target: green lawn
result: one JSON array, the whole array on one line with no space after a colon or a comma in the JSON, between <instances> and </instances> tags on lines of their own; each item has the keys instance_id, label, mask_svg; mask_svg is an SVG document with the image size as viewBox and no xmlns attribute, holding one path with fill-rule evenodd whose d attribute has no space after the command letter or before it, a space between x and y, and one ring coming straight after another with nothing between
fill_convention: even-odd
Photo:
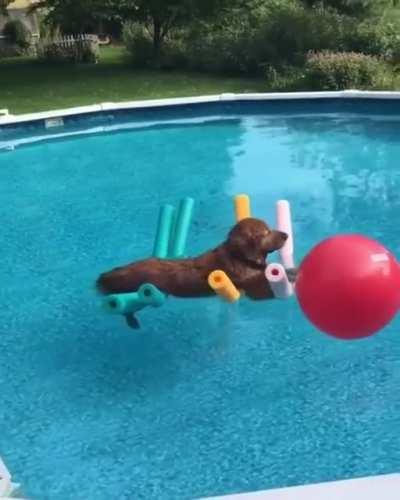
<instances>
[{"instance_id":1,"label":"green lawn","mask_svg":"<svg viewBox=\"0 0 400 500\"><path fill-rule=\"evenodd\" d=\"M40 64L29 58L19 58L0 61L0 108L8 108L11 113L24 113L104 102L167 97L201 95L228 92L257 92L266 90L265 81L258 79L225 77L179 72L163 72L144 70L136 70L129 65L124 49L116 47L101 48L100 64L83 66L51 66Z\"/></svg>"}]
</instances>

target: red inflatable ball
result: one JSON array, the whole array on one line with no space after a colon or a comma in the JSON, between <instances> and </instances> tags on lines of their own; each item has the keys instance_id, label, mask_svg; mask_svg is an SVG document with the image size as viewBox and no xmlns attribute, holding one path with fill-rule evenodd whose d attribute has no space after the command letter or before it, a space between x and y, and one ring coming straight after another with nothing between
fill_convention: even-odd
<instances>
[{"instance_id":1,"label":"red inflatable ball","mask_svg":"<svg viewBox=\"0 0 400 500\"><path fill-rule=\"evenodd\" d=\"M400 273L399 266L394 256L378 242L359 235L344 235L330 238L317 245L306 257L300 266L296 283L296 292L300 306L308 319L320 330L339 339L356 339L372 335L381 329L393 319L400 305Z\"/></svg>"}]
</instances>

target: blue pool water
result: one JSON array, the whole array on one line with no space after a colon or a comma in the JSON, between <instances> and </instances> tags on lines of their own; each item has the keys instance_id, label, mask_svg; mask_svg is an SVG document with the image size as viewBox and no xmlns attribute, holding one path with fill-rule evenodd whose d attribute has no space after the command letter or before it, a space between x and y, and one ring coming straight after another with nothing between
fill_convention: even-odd
<instances>
[{"instance_id":1,"label":"blue pool water","mask_svg":"<svg viewBox=\"0 0 400 500\"><path fill-rule=\"evenodd\" d=\"M251 194L254 215L274 221L274 202L282 197L291 200L298 259L325 236L340 232L362 232L385 243L394 253L400 254L400 140L400 112L368 113L367 103L360 110L342 110L334 103L312 105L287 104L283 109L262 104L203 112L215 121L194 124L188 119L201 114L197 109L186 113L187 123L153 123L147 128L149 117L116 116L115 123L142 122L142 128L39 142L0 153L0 209L1 231L0 262L0 452L29 498L37 500L182 499L400 471L400 340L398 320L375 337L352 343L339 342L314 331L302 316L295 301L254 304L243 300L237 307L224 305L218 300L170 300L163 309L143 311L139 333L126 328L122 320L103 313L93 289L94 279L103 270L150 254L159 205L189 195L197 199L189 246L193 255L222 241L233 222L232 196L240 191ZM33 128L20 131L2 129L3 139L41 134ZM74 124L80 132L90 124ZM150 119L157 121L157 110Z\"/></svg>"}]
</instances>

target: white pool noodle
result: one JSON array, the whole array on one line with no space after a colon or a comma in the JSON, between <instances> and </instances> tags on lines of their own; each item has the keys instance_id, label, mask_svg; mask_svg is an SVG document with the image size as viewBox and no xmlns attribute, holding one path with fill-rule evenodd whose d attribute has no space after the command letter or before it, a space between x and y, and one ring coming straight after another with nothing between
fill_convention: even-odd
<instances>
[{"instance_id":1,"label":"white pool noodle","mask_svg":"<svg viewBox=\"0 0 400 500\"><path fill-rule=\"evenodd\" d=\"M0 498L8 498L18 488L17 484L12 483L11 475L1 458L0 459Z\"/></svg>"},{"instance_id":2,"label":"white pool noodle","mask_svg":"<svg viewBox=\"0 0 400 500\"><path fill-rule=\"evenodd\" d=\"M294 260L294 250L293 235L291 215L290 205L288 201L284 200L279 200L276 205L277 229L284 232L288 235L288 238L281 250L279 251L280 257L282 264L285 269L291 269L295 267Z\"/></svg>"},{"instance_id":3,"label":"white pool noodle","mask_svg":"<svg viewBox=\"0 0 400 500\"><path fill-rule=\"evenodd\" d=\"M289 297L293 295L294 291L293 286L290 282L288 278L284 268L282 264L276 263L272 263L267 266L265 271L265 275L270 285L275 297L279 299L284 299Z\"/></svg>"}]
</instances>

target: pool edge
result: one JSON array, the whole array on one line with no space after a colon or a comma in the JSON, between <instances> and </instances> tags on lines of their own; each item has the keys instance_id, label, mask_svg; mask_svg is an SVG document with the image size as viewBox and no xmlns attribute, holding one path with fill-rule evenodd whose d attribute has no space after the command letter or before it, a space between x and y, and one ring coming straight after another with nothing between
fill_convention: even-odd
<instances>
[{"instance_id":1,"label":"pool edge","mask_svg":"<svg viewBox=\"0 0 400 500\"><path fill-rule=\"evenodd\" d=\"M190 97L184 97L157 99L140 100L116 102L105 102L97 104L52 110L48 111L13 115L6 109L2 110L3 114L0 114L0 126L14 124L45 120L55 118L62 118L85 114L94 114L109 111L163 107L169 107L196 104L203 104L219 102L252 101L294 100L315 99L336 99L351 98L374 99L400 99L400 91L365 91L353 89L355 90L307 92L284 92L262 93L225 93L213 95L206 95Z\"/></svg>"},{"instance_id":2,"label":"pool edge","mask_svg":"<svg viewBox=\"0 0 400 500\"><path fill-rule=\"evenodd\" d=\"M332 500L336 499L345 500L377 500L377 495L385 500L397 500L400 486L400 473L393 473L391 474L379 475L360 477L349 479L289 487L279 489L265 490L261 491L210 497L199 499L200 500L251 500L255 499L264 500Z\"/></svg>"}]
</instances>

